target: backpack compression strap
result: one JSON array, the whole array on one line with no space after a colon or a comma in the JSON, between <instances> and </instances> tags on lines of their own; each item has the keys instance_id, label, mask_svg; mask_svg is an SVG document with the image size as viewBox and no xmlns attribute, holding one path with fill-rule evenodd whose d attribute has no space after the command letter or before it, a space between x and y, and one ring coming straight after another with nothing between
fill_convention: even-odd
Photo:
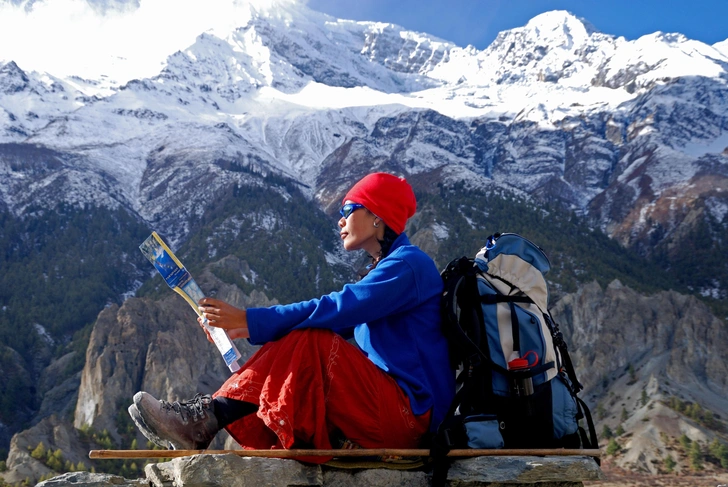
<instances>
[{"instance_id":1,"label":"backpack compression strap","mask_svg":"<svg viewBox=\"0 0 728 487\"><path fill-rule=\"evenodd\" d=\"M582 443L590 448L598 448L598 440L592 417L589 409L585 402L576 395L583 389L582 384L578 381L573 364L569 354L568 349L558 325L552 318L549 313L545 313L544 317L551 332L554 344L558 349L561 357L564 363L565 370L571 384L570 388L572 395L576 401L579 415L586 419L589 432L589 438L586 438L584 434L581 434Z\"/></svg>"},{"instance_id":2,"label":"backpack compression strap","mask_svg":"<svg viewBox=\"0 0 728 487\"><path fill-rule=\"evenodd\" d=\"M505 303L503 302L512 303L534 303L532 299L526 296L510 296L498 294L489 294L481 296L481 301L486 304Z\"/></svg>"},{"instance_id":3,"label":"backpack compression strap","mask_svg":"<svg viewBox=\"0 0 728 487\"><path fill-rule=\"evenodd\" d=\"M549 313L544 313L544 317L552 335L554 346L558 348L566 370L566 372L572 384L573 391L575 394L580 392L583 388L582 384L578 381L572 361L568 352L568 348L558 325L551 317Z\"/></svg>"},{"instance_id":4,"label":"backpack compression strap","mask_svg":"<svg viewBox=\"0 0 728 487\"><path fill-rule=\"evenodd\" d=\"M598 442L597 435L591 414L589 409L585 402L581 399L575 396L574 396L576 400L579 407L583 410L583 414L586 419L589 432L589 439L583 437L586 435L582 435L582 442L586 448L591 448L598 449Z\"/></svg>"},{"instance_id":5,"label":"backpack compression strap","mask_svg":"<svg viewBox=\"0 0 728 487\"><path fill-rule=\"evenodd\" d=\"M510 310L513 345L513 350L520 351L520 329L514 303L533 303L532 299L526 296L510 296L498 294L487 294L480 297L482 303L487 304L508 303Z\"/></svg>"}]
</instances>

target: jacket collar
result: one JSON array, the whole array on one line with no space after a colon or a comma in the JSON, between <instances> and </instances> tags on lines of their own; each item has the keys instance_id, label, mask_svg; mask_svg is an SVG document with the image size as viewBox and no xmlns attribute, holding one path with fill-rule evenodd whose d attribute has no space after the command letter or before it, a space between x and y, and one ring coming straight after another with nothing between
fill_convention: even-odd
<instances>
[{"instance_id":1,"label":"jacket collar","mask_svg":"<svg viewBox=\"0 0 728 487\"><path fill-rule=\"evenodd\" d=\"M394 250L400 247L408 245L412 245L411 244L407 236L403 231L395 240L392 244L392 245L387 256L391 255Z\"/></svg>"}]
</instances>

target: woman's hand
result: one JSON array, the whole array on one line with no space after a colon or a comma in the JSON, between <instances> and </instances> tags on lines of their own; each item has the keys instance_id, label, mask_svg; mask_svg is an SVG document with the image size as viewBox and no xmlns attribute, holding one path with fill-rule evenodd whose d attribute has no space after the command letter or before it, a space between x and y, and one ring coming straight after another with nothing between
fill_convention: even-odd
<instances>
[{"instance_id":1,"label":"woman's hand","mask_svg":"<svg viewBox=\"0 0 728 487\"><path fill-rule=\"evenodd\" d=\"M202 327L203 317L207 320L209 325L225 329L228 333L231 339L244 338L249 338L249 335L246 310L237 308L220 300L212 298L202 298L199 303L199 308L202 314L202 317L198 317L198 321ZM205 330L208 340L212 342L209 332Z\"/></svg>"}]
</instances>

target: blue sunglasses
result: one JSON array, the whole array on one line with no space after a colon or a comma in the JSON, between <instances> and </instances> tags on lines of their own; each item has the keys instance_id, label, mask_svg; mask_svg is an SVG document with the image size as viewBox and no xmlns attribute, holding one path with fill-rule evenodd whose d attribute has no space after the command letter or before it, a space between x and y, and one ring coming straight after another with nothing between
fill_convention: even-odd
<instances>
[{"instance_id":1,"label":"blue sunglasses","mask_svg":"<svg viewBox=\"0 0 728 487\"><path fill-rule=\"evenodd\" d=\"M343 205L341 209L340 210L340 214L344 219L348 219L349 216L356 210L361 208L365 208L364 205L356 203L349 203L344 205Z\"/></svg>"}]
</instances>

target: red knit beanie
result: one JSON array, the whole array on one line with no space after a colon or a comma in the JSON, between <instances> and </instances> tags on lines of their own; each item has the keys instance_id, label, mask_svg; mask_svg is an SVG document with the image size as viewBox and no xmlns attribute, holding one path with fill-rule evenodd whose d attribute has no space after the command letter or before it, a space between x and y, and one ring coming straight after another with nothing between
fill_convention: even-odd
<instances>
[{"instance_id":1,"label":"red knit beanie","mask_svg":"<svg viewBox=\"0 0 728 487\"><path fill-rule=\"evenodd\" d=\"M364 177L351 188L343 199L342 203L348 200L363 205L369 210L384 221L386 225L399 235L404 231L407 219L414 215L416 208L416 201L414 193L410 185L405 179L386 173L373 173Z\"/></svg>"}]
</instances>

